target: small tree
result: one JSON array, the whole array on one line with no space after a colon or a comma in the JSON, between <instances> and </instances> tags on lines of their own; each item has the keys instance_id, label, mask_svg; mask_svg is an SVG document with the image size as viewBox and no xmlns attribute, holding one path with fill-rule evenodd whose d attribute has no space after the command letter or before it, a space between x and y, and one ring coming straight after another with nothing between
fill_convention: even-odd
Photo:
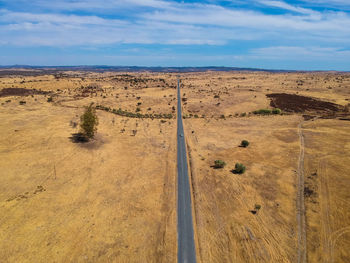
<instances>
[{"instance_id":1,"label":"small tree","mask_svg":"<svg viewBox=\"0 0 350 263\"><path fill-rule=\"evenodd\" d=\"M236 163L235 166L235 170L234 168L233 172L239 174L243 174L245 172L246 168L243 164L239 163Z\"/></svg>"},{"instance_id":2,"label":"small tree","mask_svg":"<svg viewBox=\"0 0 350 263\"><path fill-rule=\"evenodd\" d=\"M80 125L82 132L83 135L88 139L92 139L94 136L97 130L98 120L98 118L96 114L96 109L91 106L93 105L92 103L87 107L86 108L84 113L80 118L81 122Z\"/></svg>"},{"instance_id":3,"label":"small tree","mask_svg":"<svg viewBox=\"0 0 350 263\"><path fill-rule=\"evenodd\" d=\"M214 168L218 169L219 168L223 168L226 164L224 161L220 160L215 160L214 163Z\"/></svg>"},{"instance_id":4,"label":"small tree","mask_svg":"<svg viewBox=\"0 0 350 263\"><path fill-rule=\"evenodd\" d=\"M241 143L242 148L243 147L247 147L249 145L249 141L245 140L242 140Z\"/></svg>"}]
</instances>

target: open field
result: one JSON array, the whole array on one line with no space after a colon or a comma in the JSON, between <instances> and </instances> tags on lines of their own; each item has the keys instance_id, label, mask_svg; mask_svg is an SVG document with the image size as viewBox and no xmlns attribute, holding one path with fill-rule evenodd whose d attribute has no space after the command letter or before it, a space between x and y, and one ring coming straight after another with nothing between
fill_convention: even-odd
<instances>
[{"instance_id":1,"label":"open field","mask_svg":"<svg viewBox=\"0 0 350 263\"><path fill-rule=\"evenodd\" d=\"M83 111L82 106L94 101L105 105L118 107L135 112L137 103L142 101L142 112L144 107L151 107L160 112L172 112L165 95L175 95L175 89L150 88L147 92L129 86L128 90L124 89L125 84L100 93L97 97L82 96L80 90L72 91L77 86L73 79L54 80L53 75L35 78L29 78L19 87L35 88L54 92L52 103L47 102L48 95L36 95L25 97L2 97L1 102L12 100L1 106L0 145L0 262L166 262L176 262L176 212L175 208L176 138L176 119L167 119L163 122L159 119L150 119L128 118L98 110L99 126L96 140L86 144L74 143L69 139L78 129L75 125ZM86 82L79 82L79 87L98 80L89 78ZM3 87L12 86L6 83L15 79L1 79ZM20 100L27 101L24 105L19 105ZM115 93L121 94L118 100Z\"/></svg>"},{"instance_id":2,"label":"open field","mask_svg":"<svg viewBox=\"0 0 350 263\"><path fill-rule=\"evenodd\" d=\"M67 71L45 75L8 76L1 74L0 85L0 261L9 262L176 262L176 73L106 73ZM187 143L193 198L195 237L199 262L303 262L303 254L308 262L350 262L350 197L347 187L350 183L350 118L347 106L350 101L350 74L342 73L195 72L181 74L185 136ZM98 108L99 125L96 139L87 143L75 143L71 136L79 130L79 116L92 101ZM261 109L270 109L274 107L282 108L283 114L258 115L251 112ZM232 173L236 162L245 164L247 171L243 174ZM221 169L213 169L214 160L225 160L226 166ZM251 143L247 148L238 147L244 138Z\"/></svg>"}]
</instances>

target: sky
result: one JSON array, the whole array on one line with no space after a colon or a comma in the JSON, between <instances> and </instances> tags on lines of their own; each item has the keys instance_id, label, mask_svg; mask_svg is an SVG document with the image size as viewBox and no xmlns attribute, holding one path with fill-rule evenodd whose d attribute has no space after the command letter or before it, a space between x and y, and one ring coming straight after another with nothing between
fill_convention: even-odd
<instances>
[{"instance_id":1,"label":"sky","mask_svg":"<svg viewBox=\"0 0 350 263\"><path fill-rule=\"evenodd\" d=\"M314 70L339 70L350 71L350 0L227 0L185 1L163 0L6 0L0 0L0 65L37 65L48 66L81 65L146 66L220 66L262 68L267 69Z\"/></svg>"}]
</instances>

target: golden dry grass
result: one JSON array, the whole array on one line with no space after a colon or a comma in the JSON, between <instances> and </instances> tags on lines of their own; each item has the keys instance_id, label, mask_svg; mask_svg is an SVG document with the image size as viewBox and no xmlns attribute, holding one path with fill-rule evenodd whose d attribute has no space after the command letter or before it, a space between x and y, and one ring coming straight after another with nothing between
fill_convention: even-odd
<instances>
[{"instance_id":1,"label":"golden dry grass","mask_svg":"<svg viewBox=\"0 0 350 263\"><path fill-rule=\"evenodd\" d=\"M12 99L1 107L0 149L0 257L3 262L174 262L176 258L175 161L176 156L175 139L176 123L174 118L163 123L159 120L143 119L130 119L102 111L97 111L100 122L96 139L86 144L74 143L69 139L79 129L70 127L71 122L78 122L84 106L94 99L85 97L65 104L78 108L62 107L65 103L48 103L42 94L33 97L11 97L1 98L1 102ZM61 82L58 86L54 81L48 84L54 90L65 87ZM56 95L54 101L66 100L65 95ZM26 100L26 105L19 105L18 100ZM168 89L169 94L176 92ZM68 85L71 81L63 80Z\"/></svg>"},{"instance_id":2,"label":"golden dry grass","mask_svg":"<svg viewBox=\"0 0 350 263\"><path fill-rule=\"evenodd\" d=\"M174 114L176 105L176 75L161 73L113 73L65 72L61 75L0 77L0 89L15 87L52 91L53 102L47 102L48 95L0 97L0 258L6 262L176 262L176 119L128 118L98 109L100 124L95 140L86 144L74 143L69 138L79 129L71 126L78 122L84 107L92 102L103 106L135 113L137 106L142 114ZM282 92L315 97L344 106L350 102L350 74L326 73L208 72L182 74L182 93L187 100L183 104L185 132L189 152L194 201L196 242L198 246L198 260L202 262L297 262L297 211L298 167L300 148L298 126L303 120L302 129L305 139L305 186L309 191L305 197L306 213L307 257L309 262L349 262L350 235L349 198L347 187L349 183L350 122L336 119L304 121L301 114L274 116L254 116L248 112L271 106L265 94ZM236 162L242 162L248 168L244 175L231 173ZM223 159L228 165L222 169L210 168L216 159ZM80 87L97 84L99 91L84 93ZM251 142L248 148L237 147L244 138ZM251 212L256 204L262 205L256 215ZM19 105L20 100L26 100L26 105ZM246 117L240 117L242 113L247 113Z\"/></svg>"}]
</instances>

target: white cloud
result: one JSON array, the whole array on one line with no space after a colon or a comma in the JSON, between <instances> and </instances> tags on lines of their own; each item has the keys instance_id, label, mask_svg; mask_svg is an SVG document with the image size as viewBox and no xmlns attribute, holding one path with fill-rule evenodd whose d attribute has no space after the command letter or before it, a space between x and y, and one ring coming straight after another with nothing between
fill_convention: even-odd
<instances>
[{"instance_id":1,"label":"white cloud","mask_svg":"<svg viewBox=\"0 0 350 263\"><path fill-rule=\"evenodd\" d=\"M304 14L317 14L317 12L313 11L314 10L304 8L291 5L282 1L276 1L266 0L262 0L264 1L260 1L260 3L268 6L275 7L291 11Z\"/></svg>"},{"instance_id":2,"label":"white cloud","mask_svg":"<svg viewBox=\"0 0 350 263\"><path fill-rule=\"evenodd\" d=\"M350 46L350 15L344 12L317 12L312 10L294 6L281 1L262 0L261 3L296 12L296 14L285 14L273 15L255 11L233 8L227 8L214 4L182 3L160 0L106 0L102 5L100 1L93 0L79 1L70 1L66 0L54 1L33 0L36 5L42 4L56 11L36 12L17 12L4 9L0 9L0 34L1 44L16 45L41 45L54 46L95 45L119 43L191 45L192 44L221 45L233 40L304 41L324 43L334 42L341 43L345 46ZM117 8L146 7L132 13L128 12L125 18L109 18L108 16L67 14L57 7L69 9L90 8ZM63 12L58 12L57 8Z\"/></svg>"},{"instance_id":3,"label":"white cloud","mask_svg":"<svg viewBox=\"0 0 350 263\"><path fill-rule=\"evenodd\" d=\"M323 60L327 59L338 60L350 60L350 50L344 50L340 48L332 47L320 47L314 46L310 47L290 46L273 46L269 47L254 49L250 51L249 57L252 58L279 60L300 60L298 61L307 60Z\"/></svg>"}]
</instances>

